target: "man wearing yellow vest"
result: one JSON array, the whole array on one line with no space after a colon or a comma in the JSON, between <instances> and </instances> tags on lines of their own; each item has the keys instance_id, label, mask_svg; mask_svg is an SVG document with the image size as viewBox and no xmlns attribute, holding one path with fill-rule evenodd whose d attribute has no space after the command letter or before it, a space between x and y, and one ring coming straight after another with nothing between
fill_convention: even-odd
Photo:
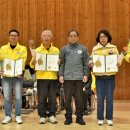
<instances>
[{"instance_id":1,"label":"man wearing yellow vest","mask_svg":"<svg viewBox=\"0 0 130 130\"><path fill-rule=\"evenodd\" d=\"M115 86L115 78L116 72L105 72L97 73L95 72L94 74L96 79L96 83L97 101L97 113L98 125L103 125L104 123L104 100L106 96L106 116L107 124L110 126L114 125L113 124L113 97ZM111 44L110 41L111 43L112 38L110 34L107 30L101 30L98 34L96 41L97 41L97 45L93 47L92 51L91 58L93 58L93 55L99 55L104 56L117 54L118 56L119 54L116 46ZM91 60L90 59L89 64L92 67L96 64Z\"/></svg>"},{"instance_id":2,"label":"man wearing yellow vest","mask_svg":"<svg viewBox=\"0 0 130 130\"><path fill-rule=\"evenodd\" d=\"M41 124L45 124L47 121L47 117L48 119L48 121L56 125L57 121L55 117L56 107L56 88L57 72L51 71L47 71L37 70L36 73L37 84L38 96L38 113L40 117L39 123ZM58 55L59 53L59 49L53 46L52 42L51 44L52 36L52 32L49 30L44 30L41 36L42 42L40 46L41 47L36 48L35 53L50 54L54 54ZM34 68L36 61L35 57L33 57L30 64L31 68ZM47 116L47 111L49 111L49 113ZM48 109L47 106L47 100L48 102Z\"/></svg>"},{"instance_id":3,"label":"man wearing yellow vest","mask_svg":"<svg viewBox=\"0 0 130 130\"><path fill-rule=\"evenodd\" d=\"M19 124L23 123L21 116L22 100L22 92L23 80L22 75L13 76L11 77L3 74L2 82L2 86L4 94L4 102L5 114L5 118L2 122L2 124L6 124L12 121L11 117L12 105L12 89L14 90L15 100L15 110L16 122ZM18 39L19 41L19 32L16 30L10 30L9 33L9 42L5 45L1 47L1 60L4 61L6 57L7 58L13 60L23 59L22 68L24 70L26 60L27 56L27 51L26 47L23 46L19 44Z\"/></svg>"}]
</instances>

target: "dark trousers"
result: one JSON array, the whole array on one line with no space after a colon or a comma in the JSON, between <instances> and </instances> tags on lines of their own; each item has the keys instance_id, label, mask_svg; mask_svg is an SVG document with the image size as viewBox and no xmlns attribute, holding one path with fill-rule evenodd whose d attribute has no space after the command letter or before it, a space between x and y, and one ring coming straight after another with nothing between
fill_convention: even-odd
<instances>
[{"instance_id":1,"label":"dark trousers","mask_svg":"<svg viewBox=\"0 0 130 130\"><path fill-rule=\"evenodd\" d=\"M113 97L115 86L115 76L101 77L97 76L99 77L96 77L96 84L97 100L97 118L100 120L104 120L104 100L106 96L106 119L108 120L112 120L113 118Z\"/></svg>"},{"instance_id":2,"label":"dark trousers","mask_svg":"<svg viewBox=\"0 0 130 130\"><path fill-rule=\"evenodd\" d=\"M82 81L78 80L65 80L64 85L65 101L65 108L66 112L65 116L66 118L71 117L72 117L72 111L71 104L72 96L74 93L75 101L76 109L76 113L77 117L82 117L83 115L84 110L83 107L83 85Z\"/></svg>"},{"instance_id":3,"label":"dark trousers","mask_svg":"<svg viewBox=\"0 0 130 130\"><path fill-rule=\"evenodd\" d=\"M56 111L56 88L57 90L56 85L56 80L46 80L38 79L37 82L38 98L38 113L40 117L47 117L46 111L47 112L48 110L49 114L48 116L51 117L49 116L54 116Z\"/></svg>"},{"instance_id":4,"label":"dark trousers","mask_svg":"<svg viewBox=\"0 0 130 130\"><path fill-rule=\"evenodd\" d=\"M91 106L91 101L90 98L91 100L91 95L87 94L89 93L83 92L83 100L84 106L84 110L88 110L88 106Z\"/></svg>"}]
</instances>

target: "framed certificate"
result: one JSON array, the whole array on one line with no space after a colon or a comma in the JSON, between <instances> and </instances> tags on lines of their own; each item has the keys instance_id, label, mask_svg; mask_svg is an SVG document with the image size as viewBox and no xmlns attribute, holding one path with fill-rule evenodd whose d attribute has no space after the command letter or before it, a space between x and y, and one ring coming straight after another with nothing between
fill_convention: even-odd
<instances>
[{"instance_id":1,"label":"framed certificate","mask_svg":"<svg viewBox=\"0 0 130 130\"><path fill-rule=\"evenodd\" d=\"M23 74L22 73L22 67L23 59L18 59L20 60L16 60L15 63L15 69L14 74L15 76Z\"/></svg>"},{"instance_id":2,"label":"framed certificate","mask_svg":"<svg viewBox=\"0 0 130 130\"><path fill-rule=\"evenodd\" d=\"M44 70L42 71L46 70L46 54L38 53L36 53L36 61L37 61L35 65L35 70Z\"/></svg>"},{"instance_id":3,"label":"framed certificate","mask_svg":"<svg viewBox=\"0 0 130 130\"><path fill-rule=\"evenodd\" d=\"M106 57L106 72L118 72L117 61L118 63L117 55L109 55L107 56Z\"/></svg>"},{"instance_id":4,"label":"framed certificate","mask_svg":"<svg viewBox=\"0 0 130 130\"><path fill-rule=\"evenodd\" d=\"M51 55L48 54L36 53L36 59L35 70L51 71L59 71L59 67L58 63L59 55L53 55L49 54Z\"/></svg>"},{"instance_id":5,"label":"framed certificate","mask_svg":"<svg viewBox=\"0 0 130 130\"><path fill-rule=\"evenodd\" d=\"M58 63L59 55L47 55L47 71L59 71L59 67Z\"/></svg>"},{"instance_id":6,"label":"framed certificate","mask_svg":"<svg viewBox=\"0 0 130 130\"><path fill-rule=\"evenodd\" d=\"M93 55L93 61L94 63L93 72L98 73L105 73L105 57L101 55Z\"/></svg>"},{"instance_id":7,"label":"framed certificate","mask_svg":"<svg viewBox=\"0 0 130 130\"><path fill-rule=\"evenodd\" d=\"M22 74L22 65L23 59L20 59L16 60L16 61L11 59L5 58L3 64L3 74L9 76L14 77Z\"/></svg>"},{"instance_id":8,"label":"framed certificate","mask_svg":"<svg viewBox=\"0 0 130 130\"><path fill-rule=\"evenodd\" d=\"M93 55L93 61L94 63L93 72L98 73L113 72L118 72L117 61L118 61L117 57L118 59L117 54L112 54L114 55L101 56L103 55Z\"/></svg>"}]
</instances>

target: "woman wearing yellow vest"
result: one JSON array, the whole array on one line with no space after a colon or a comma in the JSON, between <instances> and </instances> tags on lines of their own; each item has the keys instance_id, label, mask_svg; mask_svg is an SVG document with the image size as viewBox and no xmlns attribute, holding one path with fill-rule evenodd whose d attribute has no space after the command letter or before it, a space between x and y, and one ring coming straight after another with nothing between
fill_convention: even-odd
<instances>
[{"instance_id":1,"label":"woman wearing yellow vest","mask_svg":"<svg viewBox=\"0 0 130 130\"><path fill-rule=\"evenodd\" d=\"M56 86L57 76L57 72L53 71L47 71L37 70L36 73L37 84L38 96L38 113L40 117L39 123L42 124L44 124L48 121L54 124L58 122L57 121L55 117L56 107L56 92L57 88ZM49 54L51 55L53 54L58 55L59 53L59 49L53 46L51 42L52 38L52 32L49 30L44 30L42 33L41 37L42 41L41 46L35 49L35 53ZM30 66L32 68L36 67L35 66L36 61L37 62L34 56L33 57L31 61ZM47 99L48 101L48 109L47 106ZM47 111L49 111L49 113L47 116Z\"/></svg>"},{"instance_id":2,"label":"woman wearing yellow vest","mask_svg":"<svg viewBox=\"0 0 130 130\"><path fill-rule=\"evenodd\" d=\"M107 72L103 73L93 73L95 74L96 82L97 101L97 115L98 123L99 125L103 125L104 121L104 100L106 96L106 116L107 124L111 126L113 125L113 95L115 87L115 77L116 73L114 71L113 73L109 72L110 73ZM118 51L116 46L111 44L110 41L111 43L112 38L110 34L107 30L101 30L98 34L96 41L97 41L97 45L93 47L92 51L91 58L93 58L93 55L102 55L104 56L116 54L118 55ZM89 64L92 68L94 65L93 61L91 60L90 59Z\"/></svg>"}]
</instances>

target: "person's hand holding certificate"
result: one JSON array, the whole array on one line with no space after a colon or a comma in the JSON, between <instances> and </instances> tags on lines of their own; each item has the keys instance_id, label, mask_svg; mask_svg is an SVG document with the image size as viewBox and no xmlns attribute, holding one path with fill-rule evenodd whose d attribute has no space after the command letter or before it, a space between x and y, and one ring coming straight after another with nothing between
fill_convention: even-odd
<instances>
[{"instance_id":1,"label":"person's hand holding certificate","mask_svg":"<svg viewBox=\"0 0 130 130\"><path fill-rule=\"evenodd\" d=\"M93 72L98 73L114 72L118 72L117 61L117 54L112 54L114 55L101 56L103 55L93 55L93 64L94 62Z\"/></svg>"},{"instance_id":2,"label":"person's hand holding certificate","mask_svg":"<svg viewBox=\"0 0 130 130\"><path fill-rule=\"evenodd\" d=\"M4 60L3 69L3 74L9 76L13 77L16 76L22 75L22 65L23 59L19 59L15 61L15 60L5 58Z\"/></svg>"},{"instance_id":3,"label":"person's hand holding certificate","mask_svg":"<svg viewBox=\"0 0 130 130\"><path fill-rule=\"evenodd\" d=\"M59 55L51 55L39 53L36 53L36 59L35 70L51 71L58 71L59 69L58 61L59 59Z\"/></svg>"}]
</instances>

